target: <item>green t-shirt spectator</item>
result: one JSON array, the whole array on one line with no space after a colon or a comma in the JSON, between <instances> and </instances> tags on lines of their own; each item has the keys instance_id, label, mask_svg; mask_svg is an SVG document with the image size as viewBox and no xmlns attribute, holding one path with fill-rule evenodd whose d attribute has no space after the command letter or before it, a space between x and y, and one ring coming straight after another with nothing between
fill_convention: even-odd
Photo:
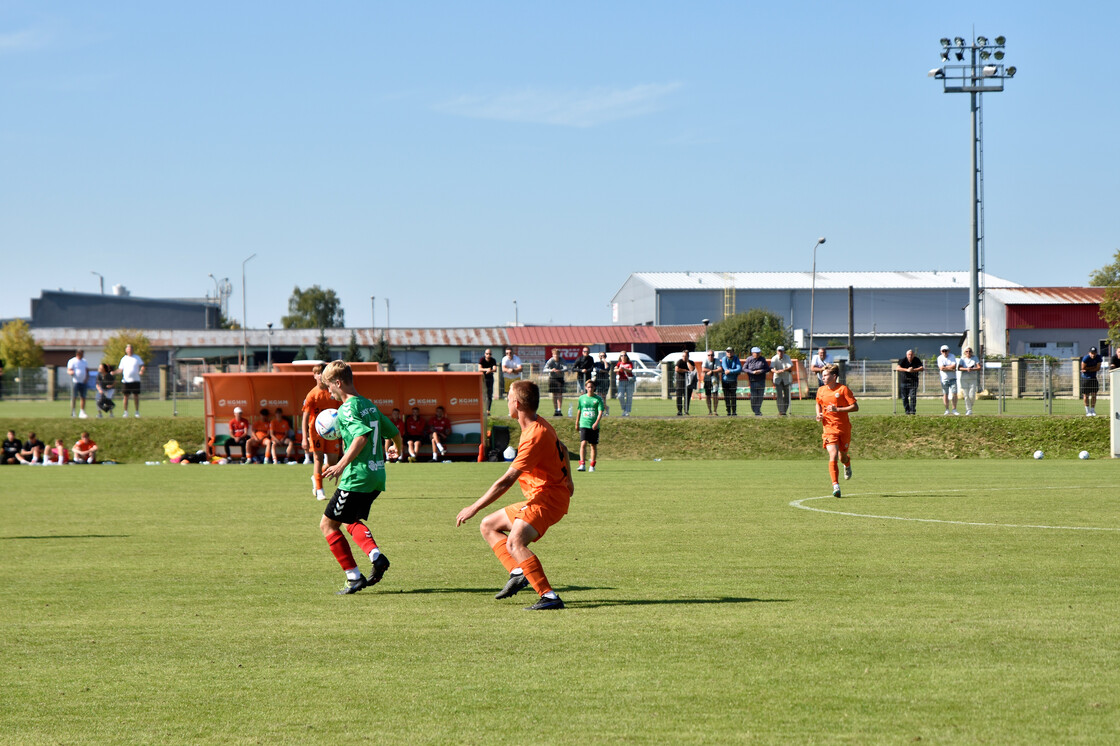
<instances>
[{"instance_id":1,"label":"green t-shirt spectator","mask_svg":"<svg viewBox=\"0 0 1120 746\"><path fill-rule=\"evenodd\" d=\"M579 397L578 403L579 415L578 427L583 428L590 428L599 417L600 412L605 411L606 406L604 400L597 394L584 394Z\"/></svg>"},{"instance_id":2,"label":"green t-shirt spectator","mask_svg":"<svg viewBox=\"0 0 1120 746\"><path fill-rule=\"evenodd\" d=\"M339 488L346 491L363 492L383 491L385 487L385 459L383 441L400 433L391 420L384 416L371 401L361 396L351 396L339 409L338 423L342 434L343 454L357 437L368 435L368 440L358 457L347 466L339 482Z\"/></svg>"}]
</instances>

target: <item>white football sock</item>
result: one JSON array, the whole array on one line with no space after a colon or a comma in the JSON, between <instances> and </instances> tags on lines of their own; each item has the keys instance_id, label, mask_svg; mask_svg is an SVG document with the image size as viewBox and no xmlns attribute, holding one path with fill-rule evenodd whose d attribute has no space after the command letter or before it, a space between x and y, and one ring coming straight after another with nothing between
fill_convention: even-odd
<instances>
[{"instance_id":1,"label":"white football sock","mask_svg":"<svg viewBox=\"0 0 1120 746\"><path fill-rule=\"evenodd\" d=\"M344 571L348 580L356 580L361 577L361 573L357 567L353 568L354 569Z\"/></svg>"}]
</instances>

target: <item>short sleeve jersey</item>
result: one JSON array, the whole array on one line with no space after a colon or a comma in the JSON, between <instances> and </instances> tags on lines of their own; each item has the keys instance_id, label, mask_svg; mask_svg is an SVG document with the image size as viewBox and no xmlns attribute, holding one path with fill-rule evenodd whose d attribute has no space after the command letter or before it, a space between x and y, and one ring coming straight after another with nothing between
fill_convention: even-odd
<instances>
[{"instance_id":1,"label":"short sleeve jersey","mask_svg":"<svg viewBox=\"0 0 1120 746\"><path fill-rule=\"evenodd\" d=\"M253 421L252 427L254 434L258 435L258 437L267 437L270 430L270 424L269 420L261 419L259 418Z\"/></svg>"},{"instance_id":2,"label":"short sleeve jersey","mask_svg":"<svg viewBox=\"0 0 1120 746\"><path fill-rule=\"evenodd\" d=\"M417 439L423 436L426 428L426 424L422 417L413 418L410 416L405 419L405 432L410 439Z\"/></svg>"},{"instance_id":3,"label":"short sleeve jersey","mask_svg":"<svg viewBox=\"0 0 1120 746\"><path fill-rule=\"evenodd\" d=\"M452 425L450 420L446 417L433 416L427 425L431 433L450 434L452 430Z\"/></svg>"},{"instance_id":4,"label":"short sleeve jersey","mask_svg":"<svg viewBox=\"0 0 1120 746\"><path fill-rule=\"evenodd\" d=\"M245 437L248 431L249 425L248 421L242 417L235 417L229 421L229 426L230 434L233 438L238 439Z\"/></svg>"},{"instance_id":5,"label":"short sleeve jersey","mask_svg":"<svg viewBox=\"0 0 1120 746\"><path fill-rule=\"evenodd\" d=\"M23 450L23 444L19 438L12 440L5 439L3 442L3 454L5 458L13 458Z\"/></svg>"},{"instance_id":6,"label":"short sleeve jersey","mask_svg":"<svg viewBox=\"0 0 1120 746\"><path fill-rule=\"evenodd\" d=\"M308 393L305 397L302 408L302 412L307 415L309 419L313 421L321 412L327 409L336 408L338 401L332 398L329 391L325 389L320 389L317 384Z\"/></svg>"},{"instance_id":7,"label":"short sleeve jersey","mask_svg":"<svg viewBox=\"0 0 1120 746\"><path fill-rule=\"evenodd\" d=\"M939 371L941 382L947 382L956 378L956 373L955 368L957 364L957 359L951 352L940 355L937 359L937 364ZM953 366L954 370L949 371L941 370L942 366Z\"/></svg>"},{"instance_id":8,"label":"short sleeve jersey","mask_svg":"<svg viewBox=\"0 0 1120 746\"><path fill-rule=\"evenodd\" d=\"M1085 371L1081 372L1082 379L1096 379L1102 359L1100 356L1086 355L1082 358L1081 363L1086 367Z\"/></svg>"},{"instance_id":9,"label":"short sleeve jersey","mask_svg":"<svg viewBox=\"0 0 1120 746\"><path fill-rule=\"evenodd\" d=\"M74 357L69 360L67 366L68 371L72 371L72 382L78 384L86 383L88 378L88 362L83 358Z\"/></svg>"},{"instance_id":10,"label":"short sleeve jersey","mask_svg":"<svg viewBox=\"0 0 1120 746\"><path fill-rule=\"evenodd\" d=\"M381 413L371 401L358 395L348 397L339 409L338 423L342 434L344 450L348 450L352 442L360 436L368 435L366 443L355 459L347 465L339 482L340 490L363 492L384 491L386 482L385 471L384 439L396 436L399 432L390 420Z\"/></svg>"},{"instance_id":11,"label":"short sleeve jersey","mask_svg":"<svg viewBox=\"0 0 1120 746\"><path fill-rule=\"evenodd\" d=\"M527 501L542 501L563 507L566 513L570 498L567 483L569 465L564 461L555 429L543 418L539 416L522 431L516 457L510 467L521 472L518 480Z\"/></svg>"},{"instance_id":12,"label":"short sleeve jersey","mask_svg":"<svg viewBox=\"0 0 1120 746\"><path fill-rule=\"evenodd\" d=\"M275 438L286 438L290 427L287 422L282 418L272 420L269 424L269 431L271 436Z\"/></svg>"},{"instance_id":13,"label":"short sleeve jersey","mask_svg":"<svg viewBox=\"0 0 1120 746\"><path fill-rule=\"evenodd\" d=\"M919 357L915 355L913 360L909 360L905 355L897 361L898 368L919 368L924 366ZM915 384L919 383L920 377L920 372L906 370L901 372L906 383L911 384Z\"/></svg>"},{"instance_id":14,"label":"short sleeve jersey","mask_svg":"<svg viewBox=\"0 0 1120 746\"><path fill-rule=\"evenodd\" d=\"M817 404L822 412L822 423L825 432L850 432L849 412L828 412L825 407L833 404L839 407L852 406L857 400L853 393L846 385L841 384L835 389L830 389L827 385L819 387L816 397Z\"/></svg>"},{"instance_id":15,"label":"short sleeve jersey","mask_svg":"<svg viewBox=\"0 0 1120 746\"><path fill-rule=\"evenodd\" d=\"M140 382L140 369L143 365L143 362L139 356L134 355L126 355L122 357L117 367L122 371L122 381L126 383L136 383Z\"/></svg>"},{"instance_id":16,"label":"short sleeve jersey","mask_svg":"<svg viewBox=\"0 0 1120 746\"><path fill-rule=\"evenodd\" d=\"M604 400L597 394L588 395L584 394L579 397L578 403L579 413L579 418L578 427L583 428L588 428L592 426L598 418L600 412L605 411L606 406Z\"/></svg>"}]
</instances>

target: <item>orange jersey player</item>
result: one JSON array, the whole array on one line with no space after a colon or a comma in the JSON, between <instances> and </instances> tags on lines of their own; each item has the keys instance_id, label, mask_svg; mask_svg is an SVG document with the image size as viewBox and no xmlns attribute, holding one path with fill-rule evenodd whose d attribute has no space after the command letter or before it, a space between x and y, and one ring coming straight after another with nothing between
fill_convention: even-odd
<instances>
[{"instance_id":1,"label":"orange jersey player","mask_svg":"<svg viewBox=\"0 0 1120 746\"><path fill-rule=\"evenodd\" d=\"M322 472L325 465L337 460L337 441L327 440L320 437L315 428L315 421L318 414L327 409L336 408L338 403L334 400L326 386L322 383L321 376L324 364L316 364L312 369L316 384L306 395L302 409L302 428L303 442L313 458L313 495L320 501L327 499L322 487Z\"/></svg>"},{"instance_id":2,"label":"orange jersey player","mask_svg":"<svg viewBox=\"0 0 1120 746\"><path fill-rule=\"evenodd\" d=\"M568 451L548 422L537 414L541 394L536 384L528 380L517 380L510 388L507 400L510 418L516 418L522 430L516 458L507 471L474 503L458 513L455 525L460 526L519 482L526 500L489 514L480 522L481 533L510 575L505 585L495 599L511 597L530 583L541 598L527 610L561 609L565 605L549 584L538 558L527 546L543 536L549 527L560 521L567 512L574 487L570 470Z\"/></svg>"},{"instance_id":3,"label":"orange jersey player","mask_svg":"<svg viewBox=\"0 0 1120 746\"><path fill-rule=\"evenodd\" d=\"M823 445L829 456L829 470L832 481L834 497L840 498L838 457L844 465L844 478L849 480L853 474L848 451L851 437L851 426L848 414L859 410L858 403L852 391L845 385L838 383L838 366L834 364L827 364L822 372L822 386L818 389L816 397L816 419L823 424Z\"/></svg>"}]
</instances>

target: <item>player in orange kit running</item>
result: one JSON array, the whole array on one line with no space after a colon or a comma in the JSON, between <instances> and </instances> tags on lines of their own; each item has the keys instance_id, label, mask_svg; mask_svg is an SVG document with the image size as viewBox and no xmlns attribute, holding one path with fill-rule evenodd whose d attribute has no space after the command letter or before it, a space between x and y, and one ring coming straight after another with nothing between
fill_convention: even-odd
<instances>
[{"instance_id":1,"label":"player in orange kit running","mask_svg":"<svg viewBox=\"0 0 1120 746\"><path fill-rule=\"evenodd\" d=\"M327 386L322 383L321 374L324 368L324 364L315 364L312 369L316 384L306 395L302 409L303 416L302 429L304 447L313 455L313 495L320 501L328 499L322 488L322 473L324 466L337 460L337 449L338 441L327 440L320 437L315 429L315 420L319 413L326 409L337 408L337 402L332 398Z\"/></svg>"},{"instance_id":2,"label":"player in orange kit running","mask_svg":"<svg viewBox=\"0 0 1120 746\"><path fill-rule=\"evenodd\" d=\"M816 419L823 423L823 444L829 455L829 470L833 485L833 497L840 498L838 457L844 465L844 479L850 479L852 475L850 459L848 452L851 436L851 426L848 414L859 410L858 403L852 391L838 381L838 365L828 364L822 373L822 386L818 389L816 397Z\"/></svg>"},{"instance_id":3,"label":"player in orange kit running","mask_svg":"<svg viewBox=\"0 0 1120 746\"><path fill-rule=\"evenodd\" d=\"M574 488L570 470L568 451L548 422L537 414L540 398L539 388L532 381L518 380L511 385L507 400L509 416L517 419L522 431L516 458L508 470L474 503L458 513L455 525L460 526L519 482L526 499L486 516L480 523L481 533L510 575L508 581L495 599L509 598L531 583L541 598L527 610L562 609L564 605L547 580L538 557L527 547L566 515Z\"/></svg>"}]
</instances>

